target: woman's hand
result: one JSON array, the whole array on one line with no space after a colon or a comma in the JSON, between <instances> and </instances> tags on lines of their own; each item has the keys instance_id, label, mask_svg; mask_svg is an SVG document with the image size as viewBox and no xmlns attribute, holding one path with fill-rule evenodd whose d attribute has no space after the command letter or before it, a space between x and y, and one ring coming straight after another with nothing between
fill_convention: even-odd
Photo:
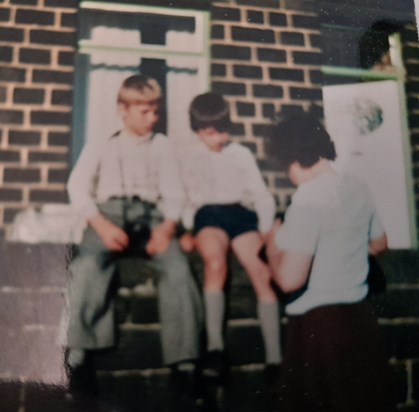
<instances>
[{"instance_id":1,"label":"woman's hand","mask_svg":"<svg viewBox=\"0 0 419 412\"><path fill-rule=\"evenodd\" d=\"M162 253L166 251L173 236L175 232L175 228L176 224L172 221L166 220L159 225L152 229L151 237L146 246L146 251L149 255L153 255Z\"/></svg>"}]
</instances>

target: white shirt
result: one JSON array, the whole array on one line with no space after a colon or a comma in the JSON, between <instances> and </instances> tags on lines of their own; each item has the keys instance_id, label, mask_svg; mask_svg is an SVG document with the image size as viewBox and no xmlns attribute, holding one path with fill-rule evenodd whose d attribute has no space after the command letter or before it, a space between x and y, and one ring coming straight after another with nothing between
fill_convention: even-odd
<instances>
[{"instance_id":1,"label":"white shirt","mask_svg":"<svg viewBox=\"0 0 419 412\"><path fill-rule=\"evenodd\" d=\"M188 206L183 218L186 228L192 228L193 218L197 210L204 205L238 203L254 209L258 216L259 228L260 232L266 232L272 227L275 211L275 203L272 195L266 186L253 155L249 149L236 143L230 143L220 152L211 151L196 137L189 145L183 149L183 153L181 165L182 177L187 194Z\"/></svg>"},{"instance_id":2,"label":"white shirt","mask_svg":"<svg viewBox=\"0 0 419 412\"><path fill-rule=\"evenodd\" d=\"M286 312L291 315L302 314L315 307L333 304L358 302L364 298L368 291L366 280L368 269L368 244L370 239L378 238L384 235L384 231L374 206L372 198L365 184L355 178L328 172L300 185L294 195L285 216L285 221L276 234L276 245L278 249L299 252L314 256L307 289L299 298L287 305Z\"/></svg>"},{"instance_id":3,"label":"white shirt","mask_svg":"<svg viewBox=\"0 0 419 412\"><path fill-rule=\"evenodd\" d=\"M114 196L131 196L136 195L151 202L159 204L165 218L178 221L182 212L184 201L184 194L173 144L169 138L161 134L150 135L143 137L133 136L123 131L105 140L100 144L87 144L83 150L69 178L68 189L70 200L77 210L87 219L95 215L98 211L96 204L105 202Z\"/></svg>"}]
</instances>

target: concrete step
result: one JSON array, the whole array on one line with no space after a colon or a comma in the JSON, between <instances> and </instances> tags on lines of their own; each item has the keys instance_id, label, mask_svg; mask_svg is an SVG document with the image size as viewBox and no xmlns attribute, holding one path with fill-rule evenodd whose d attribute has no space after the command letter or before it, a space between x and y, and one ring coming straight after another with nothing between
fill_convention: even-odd
<instances>
[{"instance_id":1,"label":"concrete step","mask_svg":"<svg viewBox=\"0 0 419 412\"><path fill-rule=\"evenodd\" d=\"M119 340L115 349L100 352L95 355L95 362L98 370L129 370L138 369L159 368L163 366L162 360L160 338L160 325L156 323L152 324L141 324L125 323L119 326ZM236 366L240 365L258 363L263 363L264 359L264 351L262 339L258 321L255 319L242 319L228 321L226 333L226 346L228 354L229 363Z\"/></svg>"}]
</instances>

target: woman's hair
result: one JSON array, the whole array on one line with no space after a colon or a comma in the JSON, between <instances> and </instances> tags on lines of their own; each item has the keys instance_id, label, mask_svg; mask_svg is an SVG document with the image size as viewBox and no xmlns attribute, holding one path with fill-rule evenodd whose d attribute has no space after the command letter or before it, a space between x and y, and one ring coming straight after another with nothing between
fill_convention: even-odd
<instances>
[{"instance_id":1,"label":"woman's hair","mask_svg":"<svg viewBox=\"0 0 419 412\"><path fill-rule=\"evenodd\" d=\"M219 132L224 132L228 131L231 125L230 115L228 103L223 98L220 94L213 92L209 92L202 94L195 97L192 102L189 109L190 123L192 130L196 131L212 127Z\"/></svg>"},{"instance_id":2,"label":"woman's hair","mask_svg":"<svg viewBox=\"0 0 419 412\"><path fill-rule=\"evenodd\" d=\"M143 74L137 74L129 77L124 80L119 90L117 101L118 103L127 104L144 104L159 103L161 98L161 88L156 80Z\"/></svg>"},{"instance_id":3,"label":"woman's hair","mask_svg":"<svg viewBox=\"0 0 419 412\"><path fill-rule=\"evenodd\" d=\"M295 161L299 162L302 167L306 168L310 167L322 158L333 160L336 158L336 153L335 148L330 136L321 123L315 116L309 113L299 113L287 117L272 127L270 138L268 144L268 152L271 157L273 162L279 163L280 169L287 172L290 165Z\"/></svg>"}]
</instances>

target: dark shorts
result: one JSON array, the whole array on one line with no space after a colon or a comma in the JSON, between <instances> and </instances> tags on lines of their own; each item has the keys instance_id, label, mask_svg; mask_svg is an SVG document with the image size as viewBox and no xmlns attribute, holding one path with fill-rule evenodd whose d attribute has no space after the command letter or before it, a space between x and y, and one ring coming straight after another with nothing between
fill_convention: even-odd
<instances>
[{"instance_id":1,"label":"dark shorts","mask_svg":"<svg viewBox=\"0 0 419 412\"><path fill-rule=\"evenodd\" d=\"M215 227L221 229L226 232L230 240L244 233L252 231L258 231L258 221L256 213L244 207L238 203L233 204L207 205L200 208L195 215L193 232L195 236L201 229L208 227Z\"/></svg>"},{"instance_id":2,"label":"dark shorts","mask_svg":"<svg viewBox=\"0 0 419 412\"><path fill-rule=\"evenodd\" d=\"M287 328L287 340L279 391L280 395L278 409L282 412L308 411L313 412L321 411L334 412L395 412L395 400L392 381L387 357L381 339L376 320L372 314L373 310L367 301L360 303L325 306L314 309L301 316L290 316Z\"/></svg>"}]
</instances>

